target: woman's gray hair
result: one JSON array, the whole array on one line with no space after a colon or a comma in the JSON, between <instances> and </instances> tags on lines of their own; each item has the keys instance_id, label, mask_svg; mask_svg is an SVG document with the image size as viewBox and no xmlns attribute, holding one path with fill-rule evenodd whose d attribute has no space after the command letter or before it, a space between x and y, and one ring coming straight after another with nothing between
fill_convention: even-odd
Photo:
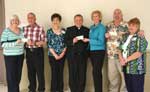
<instances>
[{"instance_id":1,"label":"woman's gray hair","mask_svg":"<svg viewBox=\"0 0 150 92\"><path fill-rule=\"evenodd\" d=\"M12 20L17 19L20 24L20 21L18 15L15 14L10 17L10 22L11 24Z\"/></svg>"}]
</instances>

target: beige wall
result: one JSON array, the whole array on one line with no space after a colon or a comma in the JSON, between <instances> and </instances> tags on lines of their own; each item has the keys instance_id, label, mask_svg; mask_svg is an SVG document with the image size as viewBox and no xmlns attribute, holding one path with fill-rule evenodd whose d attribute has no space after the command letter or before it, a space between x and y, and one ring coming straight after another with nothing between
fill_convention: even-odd
<instances>
[{"instance_id":1,"label":"beige wall","mask_svg":"<svg viewBox=\"0 0 150 92\"><path fill-rule=\"evenodd\" d=\"M12 14L18 14L21 20L22 25L26 25L27 23L26 18L26 14L31 11L36 13L37 17L37 22L45 28L46 31L49 27L50 23L50 17L52 13L57 12L61 14L63 18L62 25L63 27L67 27L68 26L73 25L73 16L78 13L81 13L84 17L84 24L89 27L92 23L90 17L92 11L96 9L101 10L103 14L103 23L105 24L112 20L112 15L113 11L115 8L119 8L122 9L124 16L124 20L128 20L133 17L135 17L135 16L140 18L142 23L141 26L141 28L145 30L145 33L146 37L150 43L150 31L149 33L150 27L149 25L150 21L150 14L148 9L150 9L150 4L149 6L150 0L5 0L5 6L6 12L5 10L6 20L6 25L10 24L9 23L9 19ZM46 84L46 88L49 89L50 85L50 69L48 61L46 57L48 56L46 54L45 56L46 60L45 61L45 70ZM21 89L23 89L27 88L28 83L27 76L26 64L24 64L23 73L21 84ZM91 90L93 89L93 85L89 82L92 80L91 67L90 62L88 65L87 84L87 90ZM67 73L63 74L66 76L65 79L68 79L67 67L65 67L65 72ZM104 67L104 73L106 73L106 67ZM107 83L107 81L108 80L104 79L104 83ZM103 75L105 75L104 78L106 78L106 74ZM149 48L150 50L150 46L149 44ZM67 81L64 82L67 83ZM104 86L107 87L107 85Z\"/></svg>"},{"instance_id":2,"label":"beige wall","mask_svg":"<svg viewBox=\"0 0 150 92\"><path fill-rule=\"evenodd\" d=\"M5 25L5 16L4 18L5 14L4 9L5 8L4 4L4 0L0 0L0 13L1 11L0 16L0 35Z\"/></svg>"},{"instance_id":3,"label":"beige wall","mask_svg":"<svg viewBox=\"0 0 150 92\"><path fill-rule=\"evenodd\" d=\"M150 41L150 36L149 38L150 32L149 33L150 27L149 25L150 21L150 14L148 9L150 9L150 4L149 6L150 0L5 0L6 18L6 23L8 26L10 16L13 14L17 14L19 15L21 19L22 25L26 24L26 14L31 11L35 12L37 16L38 23L39 23L44 27L46 31L48 27L49 28L50 21L50 17L52 13L57 12L61 14L63 18L62 25L64 27L72 25L73 23L72 19L75 14L80 13L84 16L85 20L85 25L88 26L91 24L90 16L92 11L96 9L98 9L102 11L103 15L103 21L104 23L108 23L111 19L112 21L112 15L113 11L115 8L119 8L122 9L124 15L124 19L127 20L134 17L138 17L141 19L142 25L141 23L141 28L145 30L145 34L148 40Z\"/></svg>"}]
</instances>

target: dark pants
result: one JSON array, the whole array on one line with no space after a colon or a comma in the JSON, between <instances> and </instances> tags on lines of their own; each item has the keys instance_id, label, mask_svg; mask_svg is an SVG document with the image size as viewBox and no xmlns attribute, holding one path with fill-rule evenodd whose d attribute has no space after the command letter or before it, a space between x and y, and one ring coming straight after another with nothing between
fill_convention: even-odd
<instances>
[{"instance_id":1,"label":"dark pants","mask_svg":"<svg viewBox=\"0 0 150 92\"><path fill-rule=\"evenodd\" d=\"M6 69L7 82L8 88L8 92L20 92L19 89L19 85L21 78L22 73L22 69L24 57L23 53L22 55L10 56L4 56Z\"/></svg>"},{"instance_id":2,"label":"dark pants","mask_svg":"<svg viewBox=\"0 0 150 92\"><path fill-rule=\"evenodd\" d=\"M85 88L86 81L86 77L87 61L87 53L68 53L67 58L68 58L69 74L69 84L71 91L72 92L84 92Z\"/></svg>"},{"instance_id":3,"label":"dark pants","mask_svg":"<svg viewBox=\"0 0 150 92\"><path fill-rule=\"evenodd\" d=\"M103 88L102 83L102 71L103 63L105 56L105 51L103 50L100 50L96 51L91 51L90 53L90 57L93 69L93 78L94 82L95 92L102 92L103 91L102 86Z\"/></svg>"},{"instance_id":4,"label":"dark pants","mask_svg":"<svg viewBox=\"0 0 150 92\"><path fill-rule=\"evenodd\" d=\"M64 65L65 57L61 58L63 59L57 60L52 56L49 56L49 61L51 68L51 77L52 75L51 84L51 92L63 92L64 83L63 80L63 75Z\"/></svg>"},{"instance_id":5,"label":"dark pants","mask_svg":"<svg viewBox=\"0 0 150 92\"><path fill-rule=\"evenodd\" d=\"M44 53L43 48L36 48L32 49L26 48L26 60L27 58L26 62L27 60L28 75L29 83L29 87L28 87L30 91L35 92L36 92L36 84L37 86L36 81L36 76L37 74L38 84L38 91L44 92L45 88L45 84L44 73Z\"/></svg>"},{"instance_id":6,"label":"dark pants","mask_svg":"<svg viewBox=\"0 0 150 92\"><path fill-rule=\"evenodd\" d=\"M123 74L125 75L125 79L126 85L128 92L144 92L144 79L145 75L144 74L142 75L137 75L127 74Z\"/></svg>"}]
</instances>

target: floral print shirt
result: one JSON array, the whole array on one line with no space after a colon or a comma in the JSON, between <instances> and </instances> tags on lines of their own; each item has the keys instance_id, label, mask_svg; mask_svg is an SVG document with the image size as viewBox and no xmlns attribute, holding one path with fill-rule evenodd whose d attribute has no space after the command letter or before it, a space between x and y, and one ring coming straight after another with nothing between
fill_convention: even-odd
<instances>
[{"instance_id":1,"label":"floral print shirt","mask_svg":"<svg viewBox=\"0 0 150 92\"><path fill-rule=\"evenodd\" d=\"M111 39L107 39L107 51L108 59L118 59L118 48L120 43L122 39L122 35L128 32L127 29L128 31L128 26L127 22L122 21L120 24L121 25L116 26L113 21L111 22L106 26L107 32L108 33L109 33L111 37L109 38Z\"/></svg>"}]
</instances>

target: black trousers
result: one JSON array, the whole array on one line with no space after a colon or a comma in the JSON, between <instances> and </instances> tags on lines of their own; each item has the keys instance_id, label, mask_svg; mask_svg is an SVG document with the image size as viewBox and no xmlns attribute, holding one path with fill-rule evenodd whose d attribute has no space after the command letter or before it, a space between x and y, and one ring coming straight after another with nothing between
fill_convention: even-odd
<instances>
[{"instance_id":1,"label":"black trousers","mask_svg":"<svg viewBox=\"0 0 150 92\"><path fill-rule=\"evenodd\" d=\"M90 53L90 57L93 69L92 73L93 71L93 76L94 84L95 92L103 92L102 86L103 88L102 83L102 71L103 63L105 56L105 51L103 50L99 50L97 51L91 51Z\"/></svg>"},{"instance_id":2,"label":"black trousers","mask_svg":"<svg viewBox=\"0 0 150 92\"><path fill-rule=\"evenodd\" d=\"M67 57L68 61L69 71L69 87L70 85L71 92L84 92L85 88L86 81L86 77L87 63L87 53L68 53Z\"/></svg>"},{"instance_id":3,"label":"black trousers","mask_svg":"<svg viewBox=\"0 0 150 92\"><path fill-rule=\"evenodd\" d=\"M38 86L38 91L40 91L44 92L45 88L45 84L44 73L44 51L42 47L38 48L34 48L30 49L31 48L26 48L26 57L27 65L28 73L29 85L28 87L30 91L35 92L36 92L36 87L37 83L36 82L36 76L37 74Z\"/></svg>"},{"instance_id":4,"label":"black trousers","mask_svg":"<svg viewBox=\"0 0 150 92\"><path fill-rule=\"evenodd\" d=\"M125 75L125 79L126 85L128 92L144 92L144 79L145 75L144 74L140 75L124 74Z\"/></svg>"},{"instance_id":5,"label":"black trousers","mask_svg":"<svg viewBox=\"0 0 150 92\"><path fill-rule=\"evenodd\" d=\"M22 73L22 69L24 57L23 53L22 55L10 56L4 56L6 69L6 74L7 80L8 92L21 92L19 90L19 86L21 78Z\"/></svg>"},{"instance_id":6,"label":"black trousers","mask_svg":"<svg viewBox=\"0 0 150 92\"><path fill-rule=\"evenodd\" d=\"M63 59L57 60L52 56L49 56L49 61L51 68L51 77L52 75L51 79L52 77L51 82L51 92L63 92L64 83L63 80L63 75L64 67L65 57L61 58Z\"/></svg>"}]
</instances>

